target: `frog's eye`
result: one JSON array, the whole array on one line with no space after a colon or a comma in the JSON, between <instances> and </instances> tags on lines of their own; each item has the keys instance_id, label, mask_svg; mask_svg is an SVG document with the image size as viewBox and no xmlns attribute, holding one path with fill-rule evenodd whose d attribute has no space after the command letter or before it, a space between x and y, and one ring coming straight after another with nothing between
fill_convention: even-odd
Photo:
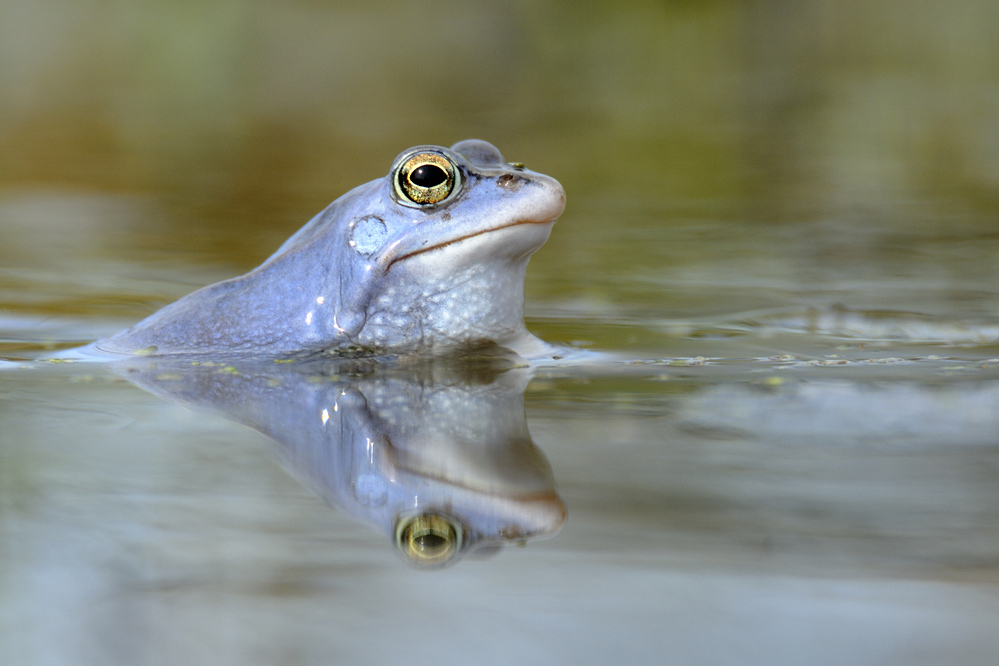
<instances>
[{"instance_id":1,"label":"frog's eye","mask_svg":"<svg viewBox=\"0 0 999 666\"><path fill-rule=\"evenodd\" d=\"M441 515L431 513L414 516L399 522L396 529L396 544L401 553L415 565L431 567L444 565L459 552L462 542L462 529Z\"/></svg>"},{"instance_id":2,"label":"frog's eye","mask_svg":"<svg viewBox=\"0 0 999 666\"><path fill-rule=\"evenodd\" d=\"M422 206L437 204L452 194L460 186L460 172L454 163L442 154L432 152L419 152L405 159L400 165L394 181L397 195L402 203L410 202Z\"/></svg>"}]
</instances>

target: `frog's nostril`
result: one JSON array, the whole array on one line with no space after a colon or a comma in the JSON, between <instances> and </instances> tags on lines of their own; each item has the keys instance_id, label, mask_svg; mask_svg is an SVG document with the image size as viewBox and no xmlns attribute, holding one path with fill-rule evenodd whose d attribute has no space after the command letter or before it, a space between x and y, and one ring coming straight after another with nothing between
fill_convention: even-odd
<instances>
[{"instance_id":1,"label":"frog's nostril","mask_svg":"<svg viewBox=\"0 0 999 666\"><path fill-rule=\"evenodd\" d=\"M512 191L515 191L521 188L526 181L526 179L522 177L509 174L504 174L497 179L497 185L502 188Z\"/></svg>"}]
</instances>

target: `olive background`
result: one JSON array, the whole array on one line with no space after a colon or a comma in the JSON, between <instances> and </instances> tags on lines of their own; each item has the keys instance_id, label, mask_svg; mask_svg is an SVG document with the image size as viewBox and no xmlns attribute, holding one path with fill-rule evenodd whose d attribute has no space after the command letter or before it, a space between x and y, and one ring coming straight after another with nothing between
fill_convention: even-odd
<instances>
[{"instance_id":1,"label":"olive background","mask_svg":"<svg viewBox=\"0 0 999 666\"><path fill-rule=\"evenodd\" d=\"M545 319L572 317L581 321L657 318L663 313L714 314L778 305L841 302L857 307L896 306L961 316L996 312L999 269L995 231L999 194L999 8L989 0L942 3L665 1L657 2L352 2L220 0L146 3L45 1L0 3L0 201L4 209L2 260L12 266L78 262L82 271L127 256L144 266L190 264L179 271L194 283L240 272L257 264L312 215L348 189L385 174L395 155L411 145L480 138L493 142L509 159L560 179L568 193L568 209L529 270L528 311L540 333L559 334ZM56 312L84 309L126 319L151 310L140 301L172 299L187 289L155 284L138 294L111 288L45 304ZM610 348L629 344L627 339L593 331L587 339ZM843 277L868 279L862 297ZM900 280L919 285L914 294L898 289ZM966 305L950 312L955 297Z\"/></svg>"}]
</instances>

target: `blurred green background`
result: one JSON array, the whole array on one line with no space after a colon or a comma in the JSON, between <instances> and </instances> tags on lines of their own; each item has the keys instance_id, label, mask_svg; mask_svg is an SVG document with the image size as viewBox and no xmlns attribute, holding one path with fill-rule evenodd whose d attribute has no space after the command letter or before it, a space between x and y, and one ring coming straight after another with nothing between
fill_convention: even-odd
<instances>
[{"instance_id":1,"label":"blurred green background","mask_svg":"<svg viewBox=\"0 0 999 666\"><path fill-rule=\"evenodd\" d=\"M410 145L483 138L499 146L506 156L559 179L568 191L568 210L529 271L529 313L621 320L666 312L701 314L791 304L898 305L945 315L979 315L999 310L994 288L999 278L999 4L988 0L929 2L665 0L658 2L350 2L235 0L132 2L101 0L1 1L0 15L0 261L10 269L52 264L84 274L105 270L106 284L77 294L40 287L34 297L0 303L6 310L45 307L54 312L143 314L197 284L253 267L328 202L360 183L385 175L395 155ZM184 285L118 293L123 278L135 285L140 275L113 266L126 259L148 267L169 267ZM5 285L24 285L24 271L7 272Z\"/></svg>"}]
</instances>

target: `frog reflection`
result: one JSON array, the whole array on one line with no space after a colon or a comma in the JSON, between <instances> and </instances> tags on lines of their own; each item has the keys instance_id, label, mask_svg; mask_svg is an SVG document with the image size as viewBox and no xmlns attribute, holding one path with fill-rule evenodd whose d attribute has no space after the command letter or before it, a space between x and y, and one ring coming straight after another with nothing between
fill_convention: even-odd
<instances>
[{"instance_id":1,"label":"frog reflection","mask_svg":"<svg viewBox=\"0 0 999 666\"><path fill-rule=\"evenodd\" d=\"M402 555L416 566L431 568L452 564L466 554L489 554L507 543L521 543L556 533L565 522L566 510L555 490L550 465L532 441L524 419L523 392L530 377L526 369L501 369L493 362L470 364L460 361L421 361L419 367L388 366L369 359L314 359L280 363L245 360L229 365L172 358L124 360L111 366L134 383L166 399L192 407L207 408L270 436L278 445L289 470L328 503L376 527L391 538Z\"/></svg>"}]
</instances>

